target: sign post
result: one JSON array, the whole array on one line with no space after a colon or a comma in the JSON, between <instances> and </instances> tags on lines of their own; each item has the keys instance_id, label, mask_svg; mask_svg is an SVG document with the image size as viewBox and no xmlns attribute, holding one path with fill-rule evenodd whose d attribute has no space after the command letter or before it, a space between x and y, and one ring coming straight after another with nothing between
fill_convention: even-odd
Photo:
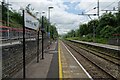
<instances>
[{"instance_id":1,"label":"sign post","mask_svg":"<svg viewBox=\"0 0 120 80\"><path fill-rule=\"evenodd\" d=\"M26 49L25 44L25 24L24 17L25 19L24 11L23 9L23 77L25 80L26 76L26 72L25 67L26 65L25 60L26 62L25 57L25 47Z\"/></svg>"},{"instance_id":2,"label":"sign post","mask_svg":"<svg viewBox=\"0 0 120 80\"><path fill-rule=\"evenodd\" d=\"M39 33L40 27L37 34L38 35L37 40L37 64L39 61L39 35L40 31Z\"/></svg>"},{"instance_id":3,"label":"sign post","mask_svg":"<svg viewBox=\"0 0 120 80\"><path fill-rule=\"evenodd\" d=\"M41 28L42 36L42 59L44 59L44 16L42 16L42 30Z\"/></svg>"},{"instance_id":4,"label":"sign post","mask_svg":"<svg viewBox=\"0 0 120 80\"><path fill-rule=\"evenodd\" d=\"M36 30L39 28L39 22L36 17L32 15L24 10L22 11L23 15L23 77L25 80L26 76L26 67L25 69L26 64L25 53L26 46L25 48L25 27ZM37 54L37 60L40 60L39 59L39 30L38 32L38 36L37 49L38 53ZM36 61L38 62L40 61Z\"/></svg>"},{"instance_id":5,"label":"sign post","mask_svg":"<svg viewBox=\"0 0 120 80\"><path fill-rule=\"evenodd\" d=\"M38 30L37 35L37 64L39 61L39 28L40 30L39 24L39 20L34 16L30 13L26 12L25 13L25 19L24 17L25 21L25 27L36 30Z\"/></svg>"}]
</instances>

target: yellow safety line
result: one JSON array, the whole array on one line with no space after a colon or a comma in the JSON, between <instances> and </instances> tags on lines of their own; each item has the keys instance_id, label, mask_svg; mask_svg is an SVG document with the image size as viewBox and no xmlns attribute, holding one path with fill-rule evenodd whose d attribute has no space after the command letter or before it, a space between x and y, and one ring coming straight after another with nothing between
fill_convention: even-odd
<instances>
[{"instance_id":1,"label":"yellow safety line","mask_svg":"<svg viewBox=\"0 0 120 80\"><path fill-rule=\"evenodd\" d=\"M60 43L59 41L58 48L59 60L59 80L62 80L62 66L61 61L61 57L60 52L61 54L60 49Z\"/></svg>"}]
</instances>

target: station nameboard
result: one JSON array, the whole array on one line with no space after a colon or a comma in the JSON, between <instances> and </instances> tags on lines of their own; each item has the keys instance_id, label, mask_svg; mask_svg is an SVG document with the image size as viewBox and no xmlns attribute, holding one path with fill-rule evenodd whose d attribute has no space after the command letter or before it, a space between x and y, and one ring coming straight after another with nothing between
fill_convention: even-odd
<instances>
[{"instance_id":1,"label":"station nameboard","mask_svg":"<svg viewBox=\"0 0 120 80\"><path fill-rule=\"evenodd\" d=\"M36 30L39 28L39 21L34 17L25 11L24 16L25 16L24 19L25 23L25 27L30 28Z\"/></svg>"}]
</instances>

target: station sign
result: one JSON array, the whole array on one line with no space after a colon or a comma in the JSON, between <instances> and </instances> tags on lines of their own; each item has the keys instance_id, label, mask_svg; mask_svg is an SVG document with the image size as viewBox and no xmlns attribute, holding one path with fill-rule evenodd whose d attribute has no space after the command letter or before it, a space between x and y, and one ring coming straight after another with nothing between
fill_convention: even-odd
<instances>
[{"instance_id":1,"label":"station sign","mask_svg":"<svg viewBox=\"0 0 120 80\"><path fill-rule=\"evenodd\" d=\"M36 30L39 29L39 21L36 19L38 18L36 18L32 15L25 11L24 15L25 27Z\"/></svg>"}]
</instances>

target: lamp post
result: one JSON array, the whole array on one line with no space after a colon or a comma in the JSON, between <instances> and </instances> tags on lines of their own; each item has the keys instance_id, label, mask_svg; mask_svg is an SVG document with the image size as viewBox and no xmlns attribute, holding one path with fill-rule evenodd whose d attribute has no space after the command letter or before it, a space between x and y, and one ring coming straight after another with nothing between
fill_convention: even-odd
<instances>
[{"instance_id":1,"label":"lamp post","mask_svg":"<svg viewBox=\"0 0 120 80\"><path fill-rule=\"evenodd\" d=\"M41 28L42 36L42 59L44 59L44 31L45 33L44 26L44 16L42 14L42 24ZM44 14L46 12L41 12Z\"/></svg>"},{"instance_id":2,"label":"lamp post","mask_svg":"<svg viewBox=\"0 0 120 80\"><path fill-rule=\"evenodd\" d=\"M50 10L54 8L55 7L48 7L48 18L49 24L47 28L47 32L49 32L49 28L50 22Z\"/></svg>"},{"instance_id":3,"label":"lamp post","mask_svg":"<svg viewBox=\"0 0 120 80\"><path fill-rule=\"evenodd\" d=\"M39 40L40 28L40 23L39 25L37 35L37 64L39 61ZM35 16L37 16L39 12L38 13L37 11ZM40 20L38 18L37 20L40 22Z\"/></svg>"},{"instance_id":4,"label":"lamp post","mask_svg":"<svg viewBox=\"0 0 120 80\"><path fill-rule=\"evenodd\" d=\"M48 46L48 50L51 42L50 39L50 29L49 31L50 23L50 10L54 8L55 7L48 7L48 23L49 25L47 27L47 33L49 41L48 44L49 42Z\"/></svg>"},{"instance_id":5,"label":"lamp post","mask_svg":"<svg viewBox=\"0 0 120 80\"><path fill-rule=\"evenodd\" d=\"M39 26L37 34L37 64L39 61L39 40L40 28L40 23ZM42 26L41 30L42 34L42 59L44 59L43 52L44 49L43 48L44 42L43 44L44 40L43 42L44 38L43 40L43 15L42 16ZM36 13L36 17L39 13L40 14L40 18L41 18L41 13L37 12ZM42 12L42 14L46 13L44 12ZM40 21L40 19L38 19L39 23Z\"/></svg>"}]
</instances>

